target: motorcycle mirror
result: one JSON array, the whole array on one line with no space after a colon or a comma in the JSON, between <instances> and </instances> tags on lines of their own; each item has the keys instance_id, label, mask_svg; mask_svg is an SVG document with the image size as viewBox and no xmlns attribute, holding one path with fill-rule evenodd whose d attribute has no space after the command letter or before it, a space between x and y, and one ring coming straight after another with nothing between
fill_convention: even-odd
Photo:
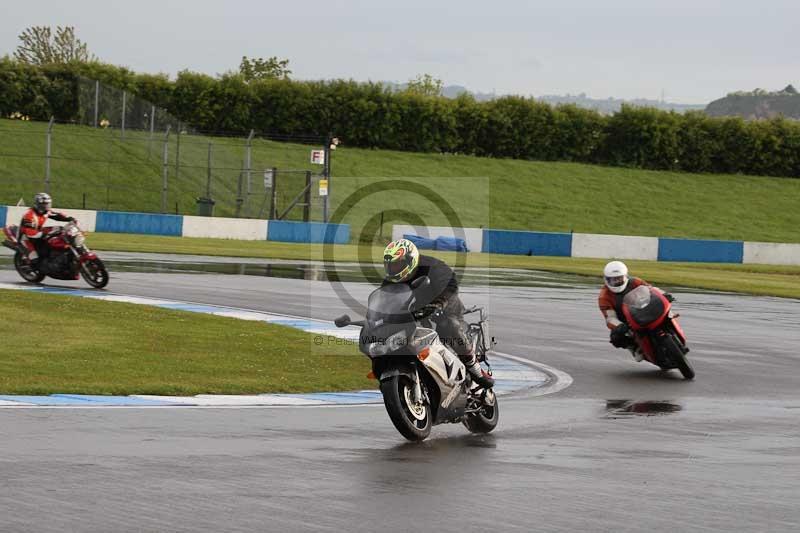
<instances>
[{"instance_id":1,"label":"motorcycle mirror","mask_svg":"<svg viewBox=\"0 0 800 533\"><path fill-rule=\"evenodd\" d=\"M338 317L334 320L335 325L340 328L343 327L350 325L351 321L351 320L349 316L345 314Z\"/></svg>"},{"instance_id":2,"label":"motorcycle mirror","mask_svg":"<svg viewBox=\"0 0 800 533\"><path fill-rule=\"evenodd\" d=\"M428 276L423 276L418 278L411 282L411 288L416 290L420 288L430 286L430 280Z\"/></svg>"}]
</instances>

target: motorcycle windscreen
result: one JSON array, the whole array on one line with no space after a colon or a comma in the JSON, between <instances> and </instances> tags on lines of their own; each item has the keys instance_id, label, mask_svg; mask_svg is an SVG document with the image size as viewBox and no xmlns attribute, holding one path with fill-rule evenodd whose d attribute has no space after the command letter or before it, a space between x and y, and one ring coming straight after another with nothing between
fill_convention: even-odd
<instances>
[{"instance_id":1,"label":"motorcycle windscreen","mask_svg":"<svg viewBox=\"0 0 800 533\"><path fill-rule=\"evenodd\" d=\"M413 322L413 318L409 309L409 305L413 297L413 293L410 287L404 283L381 286L371 293L368 299L367 320L371 323L379 322L378 326L384 323L401 324Z\"/></svg>"},{"instance_id":2,"label":"motorcycle windscreen","mask_svg":"<svg viewBox=\"0 0 800 533\"><path fill-rule=\"evenodd\" d=\"M640 327L645 327L661 318L665 312L665 308L664 303L655 290L645 285L642 285L633 290L624 297L623 302L623 307L627 308L629 314L632 320Z\"/></svg>"},{"instance_id":3,"label":"motorcycle windscreen","mask_svg":"<svg viewBox=\"0 0 800 533\"><path fill-rule=\"evenodd\" d=\"M407 284L384 285L372 292L368 300L367 319L360 336L360 350L372 358L398 352L409 353L415 353L409 340L417 327L409 308L413 293Z\"/></svg>"}]
</instances>

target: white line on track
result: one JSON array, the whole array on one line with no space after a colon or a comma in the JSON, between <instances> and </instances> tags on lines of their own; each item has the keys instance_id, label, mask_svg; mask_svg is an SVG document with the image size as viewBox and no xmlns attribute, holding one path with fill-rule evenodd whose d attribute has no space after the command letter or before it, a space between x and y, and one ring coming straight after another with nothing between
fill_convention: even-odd
<instances>
[{"instance_id":1,"label":"white line on track","mask_svg":"<svg viewBox=\"0 0 800 533\"><path fill-rule=\"evenodd\" d=\"M551 379L543 386L521 390L518 395L527 396L541 396L556 393L568 387L573 383L573 379L569 374L565 372L545 364L502 352L492 352L497 356L515 361L535 368L551 376Z\"/></svg>"}]
</instances>

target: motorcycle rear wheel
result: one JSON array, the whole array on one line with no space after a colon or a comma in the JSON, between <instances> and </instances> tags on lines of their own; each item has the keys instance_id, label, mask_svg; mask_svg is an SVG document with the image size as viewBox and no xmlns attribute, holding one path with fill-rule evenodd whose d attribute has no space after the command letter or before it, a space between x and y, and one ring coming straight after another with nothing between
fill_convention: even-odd
<instances>
[{"instance_id":1,"label":"motorcycle rear wheel","mask_svg":"<svg viewBox=\"0 0 800 533\"><path fill-rule=\"evenodd\" d=\"M401 435L410 441L419 442L428 437L431 431L432 423L430 406L425 403L421 405L413 404L412 393L414 385L412 380L406 375L398 375L381 382L380 389L383 396L385 407L392 422Z\"/></svg>"},{"instance_id":2,"label":"motorcycle rear wheel","mask_svg":"<svg viewBox=\"0 0 800 533\"><path fill-rule=\"evenodd\" d=\"M485 403L483 407L479 412L467 414L463 421L464 426L472 433L488 433L495 429L499 421L499 407L497 398L492 390L493 400L493 404L489 405Z\"/></svg>"},{"instance_id":3,"label":"motorcycle rear wheel","mask_svg":"<svg viewBox=\"0 0 800 533\"><path fill-rule=\"evenodd\" d=\"M675 362L676 366L686 380L693 380L695 376L695 372L692 366L686 357L684 352L672 335L667 335L663 341L664 347L671 359Z\"/></svg>"},{"instance_id":4,"label":"motorcycle rear wheel","mask_svg":"<svg viewBox=\"0 0 800 533\"><path fill-rule=\"evenodd\" d=\"M98 289L104 288L108 284L109 278L109 274L101 259L94 259L86 262L81 265L80 270L81 275L86 282L91 286Z\"/></svg>"},{"instance_id":5,"label":"motorcycle rear wheel","mask_svg":"<svg viewBox=\"0 0 800 533\"><path fill-rule=\"evenodd\" d=\"M21 252L17 251L14 256L14 266L20 276L26 281L33 283L39 283L47 276L40 271L32 268L29 263L26 263Z\"/></svg>"}]
</instances>

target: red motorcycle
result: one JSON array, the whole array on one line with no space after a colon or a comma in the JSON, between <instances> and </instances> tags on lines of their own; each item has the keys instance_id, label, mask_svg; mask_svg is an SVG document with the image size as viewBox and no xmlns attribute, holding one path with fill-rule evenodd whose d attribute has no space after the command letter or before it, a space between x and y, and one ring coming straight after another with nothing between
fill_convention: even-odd
<instances>
[{"instance_id":1,"label":"red motorcycle","mask_svg":"<svg viewBox=\"0 0 800 533\"><path fill-rule=\"evenodd\" d=\"M622 310L631 332L644 358L651 363L665 370L677 368L686 380L694 379L695 373L686 356L689 350L686 344L686 337L677 319L679 315L673 313L671 302L661 291L649 286L641 285L626 295L622 303Z\"/></svg>"},{"instance_id":2,"label":"red motorcycle","mask_svg":"<svg viewBox=\"0 0 800 533\"><path fill-rule=\"evenodd\" d=\"M93 288L104 288L109 280L109 274L101 259L85 246L85 237L76 222L70 222L62 227L53 227L45 237L48 250L47 256L35 264L28 258L28 250L20 240L19 227L12 225L2 228L5 239L1 244L15 252L14 264L17 271L24 280L34 283L40 283L46 276L61 280L78 280L80 275Z\"/></svg>"}]
</instances>

